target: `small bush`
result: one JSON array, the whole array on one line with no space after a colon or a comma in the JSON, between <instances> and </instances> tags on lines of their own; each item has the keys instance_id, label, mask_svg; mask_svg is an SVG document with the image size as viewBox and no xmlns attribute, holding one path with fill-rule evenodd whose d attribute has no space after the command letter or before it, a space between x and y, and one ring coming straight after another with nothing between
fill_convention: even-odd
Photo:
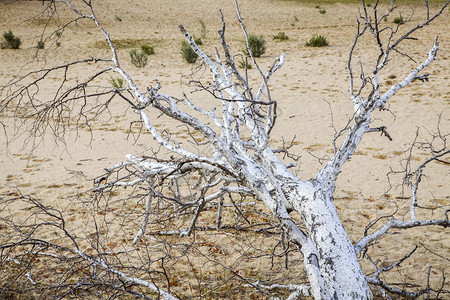
<instances>
[{"instance_id":1,"label":"small bush","mask_svg":"<svg viewBox=\"0 0 450 300\"><path fill-rule=\"evenodd\" d=\"M153 55L155 52L154 47L147 44L144 44L140 46L141 51L147 55Z\"/></svg>"},{"instance_id":2,"label":"small bush","mask_svg":"<svg viewBox=\"0 0 450 300\"><path fill-rule=\"evenodd\" d=\"M315 8L318 9L321 7L318 5L316 5Z\"/></svg>"},{"instance_id":3,"label":"small bush","mask_svg":"<svg viewBox=\"0 0 450 300\"><path fill-rule=\"evenodd\" d=\"M278 34L273 36L273 39L282 41L287 40L290 38L284 33L286 32L279 32Z\"/></svg>"},{"instance_id":4,"label":"small bush","mask_svg":"<svg viewBox=\"0 0 450 300\"><path fill-rule=\"evenodd\" d=\"M114 87L118 89L122 89L124 85L124 80L121 78L112 78L111 76L111 83Z\"/></svg>"},{"instance_id":5,"label":"small bush","mask_svg":"<svg viewBox=\"0 0 450 300\"><path fill-rule=\"evenodd\" d=\"M305 43L305 46L316 47L321 47L329 45L329 44L326 38L321 35L314 35L309 41Z\"/></svg>"},{"instance_id":6,"label":"small bush","mask_svg":"<svg viewBox=\"0 0 450 300\"><path fill-rule=\"evenodd\" d=\"M185 40L183 40L181 46L181 53L184 60L189 63L195 63L197 59L198 55L195 52L191 47L189 43Z\"/></svg>"},{"instance_id":7,"label":"small bush","mask_svg":"<svg viewBox=\"0 0 450 300\"><path fill-rule=\"evenodd\" d=\"M203 20L201 18L199 21L201 28L201 36L202 38L206 38L207 33L206 26Z\"/></svg>"},{"instance_id":8,"label":"small bush","mask_svg":"<svg viewBox=\"0 0 450 300\"><path fill-rule=\"evenodd\" d=\"M56 37L59 38L62 36L62 30L59 30L55 32Z\"/></svg>"},{"instance_id":9,"label":"small bush","mask_svg":"<svg viewBox=\"0 0 450 300\"><path fill-rule=\"evenodd\" d=\"M367 7L371 7L371 3L367 3Z\"/></svg>"},{"instance_id":10,"label":"small bush","mask_svg":"<svg viewBox=\"0 0 450 300\"><path fill-rule=\"evenodd\" d=\"M243 69L247 68L248 69L252 69L252 65L247 63L247 66L246 63L244 60L241 60L238 65L239 68Z\"/></svg>"},{"instance_id":11,"label":"small bush","mask_svg":"<svg viewBox=\"0 0 450 300\"><path fill-rule=\"evenodd\" d=\"M122 21L122 17L117 15L115 15L115 19L120 22Z\"/></svg>"},{"instance_id":12,"label":"small bush","mask_svg":"<svg viewBox=\"0 0 450 300\"><path fill-rule=\"evenodd\" d=\"M10 29L8 32L4 32L3 35L3 37L5 41L0 45L1 47L2 48L19 49L21 44L21 42L20 38L15 36Z\"/></svg>"},{"instance_id":13,"label":"small bush","mask_svg":"<svg viewBox=\"0 0 450 300\"><path fill-rule=\"evenodd\" d=\"M39 42L38 40L37 47L39 49L44 49L45 45L45 44L41 39Z\"/></svg>"},{"instance_id":14,"label":"small bush","mask_svg":"<svg viewBox=\"0 0 450 300\"><path fill-rule=\"evenodd\" d=\"M393 23L398 24L400 25L405 23L403 18L401 15L400 17L396 17L393 21Z\"/></svg>"},{"instance_id":15,"label":"small bush","mask_svg":"<svg viewBox=\"0 0 450 300\"><path fill-rule=\"evenodd\" d=\"M265 44L266 42L262 35L249 34L248 38L248 42L249 42L250 49L254 57L260 57L265 53L266 49ZM247 44L245 43L244 53L249 56L250 54L247 48Z\"/></svg>"},{"instance_id":16,"label":"small bush","mask_svg":"<svg viewBox=\"0 0 450 300\"><path fill-rule=\"evenodd\" d=\"M58 42L56 42L56 46L59 47L61 46L61 44L58 40Z\"/></svg>"},{"instance_id":17,"label":"small bush","mask_svg":"<svg viewBox=\"0 0 450 300\"><path fill-rule=\"evenodd\" d=\"M137 49L132 49L130 52L131 63L135 65L137 67L142 67L146 66L148 61L147 56L146 54L142 52L138 52Z\"/></svg>"},{"instance_id":18,"label":"small bush","mask_svg":"<svg viewBox=\"0 0 450 300\"><path fill-rule=\"evenodd\" d=\"M321 14L325 14L326 12L326 10L324 9L320 9L319 12Z\"/></svg>"},{"instance_id":19,"label":"small bush","mask_svg":"<svg viewBox=\"0 0 450 300\"><path fill-rule=\"evenodd\" d=\"M203 45L203 43L201 37L194 37L194 42L198 45Z\"/></svg>"}]
</instances>

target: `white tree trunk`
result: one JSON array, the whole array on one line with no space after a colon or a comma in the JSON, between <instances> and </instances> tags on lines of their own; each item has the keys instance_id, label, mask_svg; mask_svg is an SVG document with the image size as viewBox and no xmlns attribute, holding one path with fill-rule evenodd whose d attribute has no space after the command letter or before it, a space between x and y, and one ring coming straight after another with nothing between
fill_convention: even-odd
<instances>
[{"instance_id":1,"label":"white tree trunk","mask_svg":"<svg viewBox=\"0 0 450 300\"><path fill-rule=\"evenodd\" d=\"M303 221L308 231L308 234L316 246L318 255L318 262L325 281L332 296L332 299L371 299L371 293L365 276L357 259L356 253L352 244L343 226L333 202L333 198L331 193L327 193L319 182L316 181L300 182L296 185L289 184L289 200L296 211L300 213Z\"/></svg>"}]
</instances>

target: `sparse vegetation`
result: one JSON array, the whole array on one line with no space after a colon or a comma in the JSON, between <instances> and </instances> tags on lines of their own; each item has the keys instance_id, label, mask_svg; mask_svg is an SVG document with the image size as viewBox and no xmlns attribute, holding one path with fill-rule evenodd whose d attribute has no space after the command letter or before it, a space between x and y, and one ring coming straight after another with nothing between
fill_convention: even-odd
<instances>
[{"instance_id":1,"label":"sparse vegetation","mask_svg":"<svg viewBox=\"0 0 450 300\"><path fill-rule=\"evenodd\" d=\"M202 38L206 38L207 33L206 26L203 20L201 18L199 21L201 28L201 36Z\"/></svg>"},{"instance_id":2,"label":"sparse vegetation","mask_svg":"<svg viewBox=\"0 0 450 300\"><path fill-rule=\"evenodd\" d=\"M261 35L249 34L248 38L249 46L251 52L254 57L260 57L265 53L266 49L265 44L266 42L263 36L264 35ZM250 54L247 48L247 44L245 43L244 53L248 56L250 56Z\"/></svg>"},{"instance_id":3,"label":"sparse vegetation","mask_svg":"<svg viewBox=\"0 0 450 300\"><path fill-rule=\"evenodd\" d=\"M39 49L44 49L45 45L44 41L40 40L39 42L38 40L37 47Z\"/></svg>"},{"instance_id":4,"label":"sparse vegetation","mask_svg":"<svg viewBox=\"0 0 450 300\"><path fill-rule=\"evenodd\" d=\"M321 35L314 35L309 41L305 43L305 46L314 47L321 47L329 45L329 43L325 37Z\"/></svg>"},{"instance_id":5,"label":"sparse vegetation","mask_svg":"<svg viewBox=\"0 0 450 300\"><path fill-rule=\"evenodd\" d=\"M141 51L147 55L153 55L155 52L154 47L147 44L144 44L140 46Z\"/></svg>"},{"instance_id":6,"label":"sparse vegetation","mask_svg":"<svg viewBox=\"0 0 450 300\"><path fill-rule=\"evenodd\" d=\"M59 38L62 36L62 30L59 30L55 32L56 37Z\"/></svg>"},{"instance_id":7,"label":"sparse vegetation","mask_svg":"<svg viewBox=\"0 0 450 300\"><path fill-rule=\"evenodd\" d=\"M111 76L111 83L113 86L114 87L118 89L122 89L124 85L124 80L121 78L112 78Z\"/></svg>"},{"instance_id":8,"label":"sparse vegetation","mask_svg":"<svg viewBox=\"0 0 450 300\"><path fill-rule=\"evenodd\" d=\"M284 33L286 32L279 32L278 34L273 36L273 39L282 41L287 40L290 38Z\"/></svg>"},{"instance_id":9,"label":"sparse vegetation","mask_svg":"<svg viewBox=\"0 0 450 300\"><path fill-rule=\"evenodd\" d=\"M147 65L148 60L147 55L143 52L138 52L137 49L133 49L130 51L131 63L137 67L143 67Z\"/></svg>"},{"instance_id":10,"label":"sparse vegetation","mask_svg":"<svg viewBox=\"0 0 450 300\"><path fill-rule=\"evenodd\" d=\"M119 21L120 23L122 20L121 16L115 15L115 20Z\"/></svg>"},{"instance_id":11,"label":"sparse vegetation","mask_svg":"<svg viewBox=\"0 0 450 300\"><path fill-rule=\"evenodd\" d=\"M181 46L181 53L184 60L189 63L195 63L197 59L198 55L195 52L191 47L189 43L185 40L183 40Z\"/></svg>"},{"instance_id":12,"label":"sparse vegetation","mask_svg":"<svg viewBox=\"0 0 450 300\"><path fill-rule=\"evenodd\" d=\"M194 42L198 45L203 45L203 43L201 37L194 37Z\"/></svg>"},{"instance_id":13,"label":"sparse vegetation","mask_svg":"<svg viewBox=\"0 0 450 300\"><path fill-rule=\"evenodd\" d=\"M325 14L326 12L326 10L324 9L319 9L319 13L321 14Z\"/></svg>"},{"instance_id":14,"label":"sparse vegetation","mask_svg":"<svg viewBox=\"0 0 450 300\"><path fill-rule=\"evenodd\" d=\"M243 60L241 60L238 65L239 68L243 69L247 68L248 69L252 69L252 65Z\"/></svg>"},{"instance_id":15,"label":"sparse vegetation","mask_svg":"<svg viewBox=\"0 0 450 300\"><path fill-rule=\"evenodd\" d=\"M398 24L400 25L405 23L405 22L402 16L394 18L393 23Z\"/></svg>"},{"instance_id":16,"label":"sparse vegetation","mask_svg":"<svg viewBox=\"0 0 450 300\"><path fill-rule=\"evenodd\" d=\"M0 44L0 46L3 50L5 48L14 49L19 49L21 44L21 42L20 38L15 36L12 32L11 30L8 31L3 33L3 37L5 41Z\"/></svg>"}]
</instances>

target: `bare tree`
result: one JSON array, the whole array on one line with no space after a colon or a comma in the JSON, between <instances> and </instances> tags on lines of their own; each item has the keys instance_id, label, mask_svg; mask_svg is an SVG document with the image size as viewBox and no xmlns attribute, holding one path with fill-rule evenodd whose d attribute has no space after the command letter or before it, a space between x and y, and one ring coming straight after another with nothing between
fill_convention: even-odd
<instances>
[{"instance_id":1,"label":"bare tree","mask_svg":"<svg viewBox=\"0 0 450 300\"><path fill-rule=\"evenodd\" d=\"M391 27L383 23L383 18L394 12L394 2L386 13L380 15L377 1L370 9L363 0L356 34L347 59L350 84L349 95L354 107L348 125L334 136L335 151L313 179L302 180L289 171L291 165L282 161L276 153L288 153L289 147L271 149L270 137L277 120L277 101L271 98L268 82L276 71L284 65L285 55L281 54L267 71L261 70L251 51L246 30L236 1L237 14L252 62L260 74L260 85L252 87L245 71L239 70L226 38L226 25L222 14L222 27L219 34L222 49L212 57L203 52L186 29L180 25L180 30L213 78L192 82L215 102L213 110L197 105L186 93L181 100L162 93L160 83L142 89L121 65L113 41L96 15L92 1L58 0L47 3L47 11L54 12L62 4L77 14L73 22L83 19L91 20L104 35L110 50L110 58L88 58L42 69L17 77L1 89L1 113L29 119L33 136L49 130L60 136L64 134L65 125L74 121L87 124L105 110L109 109L113 99L120 99L136 112L143 127L172 156L164 160L156 150L152 157L128 154L125 161L105 169L105 174L96 178L95 201L89 202L81 195L79 201L93 213L91 233L82 241L67 229L66 220L62 212L16 192L2 198L3 212L15 201L23 200L33 213L24 221L1 215L10 239L0 247L2 268L20 265L19 272L12 274L11 283L23 276L37 289L61 297L95 292L118 296L126 292L146 299L155 295L167 299L181 298L183 292L176 290L170 276L188 249L196 248L200 254L203 250L195 241L196 231L212 231L231 230L271 235L272 249L283 248L279 256L288 258L293 246L301 252L307 280L293 284L275 284L253 280L210 256L204 256L205 262L220 264L232 274L227 280L238 278L251 290L275 297L280 289L288 293L288 300L310 295L316 299L372 299L371 285L390 294L415 297L432 292L431 287L411 292L387 285L380 275L398 265L415 251L388 267L381 267L374 260L375 273L365 275L357 256L366 255L366 248L394 228L405 229L423 226L440 226L446 229L450 224L446 214L434 219L422 219L415 213L420 201L417 192L425 166L434 162L448 163L449 150L446 141L447 133L435 135L444 142L440 150L428 143L432 156L414 171L406 167L405 180L412 188L410 220L400 220L392 216L379 229L367 234L353 245L339 217L333 198L337 178L343 165L352 157L366 133L379 132L390 138L385 126L371 128L372 113L377 109L385 110L389 98L415 80L429 81L428 74L421 73L437 56L439 44L436 37L427 57L402 80L382 92L379 77L390 60L392 52L401 52L399 45L412 38L414 33L428 25L447 8L448 1L434 15L426 1L426 20L404 33L398 35L400 26ZM59 270L57 280L44 288L39 286L28 272L30 264L41 257L51 260L50 268ZM152 119L155 114L163 114L186 128L192 145L184 146L171 134L154 126ZM361 72L355 76L355 52L363 37L375 40L377 52L372 65L360 67ZM140 215L139 231L135 233L132 245L121 251L109 251L107 246L121 230L129 232L128 222L136 223L136 215ZM52 74L63 74L52 99L41 99L39 87ZM86 78L71 85L67 75L73 67L93 63L97 69ZM120 75L128 87L107 87L99 85L98 80L111 74ZM125 202L136 199L142 203L142 210L127 211ZM235 222L224 221L226 206L233 206ZM54 228L57 238L42 236L42 228ZM256 203L247 199L255 199L263 203L269 215L259 211ZM199 224L201 215L214 219L214 224ZM88 253L81 248L86 241L96 253ZM121 187L129 188L121 193L118 202L114 192ZM195 280L202 284L201 276L195 274ZM371 68L370 74L365 73L363 68ZM215 246L214 251L227 251ZM436 288L438 296L444 289ZM256 223L252 214L260 217ZM113 229L112 224L119 224L118 229ZM141 254L137 245L143 245Z\"/></svg>"}]
</instances>

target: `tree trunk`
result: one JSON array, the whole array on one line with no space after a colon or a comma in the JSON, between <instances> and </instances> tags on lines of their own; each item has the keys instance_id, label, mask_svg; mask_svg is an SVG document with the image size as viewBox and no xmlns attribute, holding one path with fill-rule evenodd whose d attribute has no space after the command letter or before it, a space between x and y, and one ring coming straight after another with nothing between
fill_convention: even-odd
<instances>
[{"instance_id":1,"label":"tree trunk","mask_svg":"<svg viewBox=\"0 0 450 300\"><path fill-rule=\"evenodd\" d=\"M356 253L352 244L343 226L333 202L332 192L326 190L320 182L311 180L305 182L299 181L294 184L290 183L283 187L288 201L296 211L300 213L302 220L308 231L308 234L314 243L317 249L319 267L333 299L370 299L372 296L365 276L357 259Z\"/></svg>"}]
</instances>

